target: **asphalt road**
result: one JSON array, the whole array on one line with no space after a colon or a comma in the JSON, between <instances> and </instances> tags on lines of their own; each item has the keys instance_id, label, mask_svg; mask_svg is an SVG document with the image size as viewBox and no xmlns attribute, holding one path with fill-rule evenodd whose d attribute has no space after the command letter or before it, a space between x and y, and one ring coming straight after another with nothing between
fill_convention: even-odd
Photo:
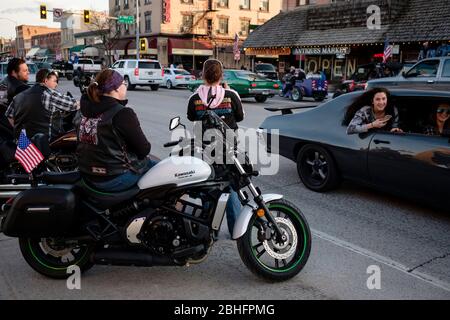
<instances>
[{"instance_id":1,"label":"asphalt road","mask_svg":"<svg viewBox=\"0 0 450 320\"><path fill-rule=\"evenodd\" d=\"M262 299L450 299L450 218L448 214L417 205L407 200L401 199L346 182L336 191L323 194L310 191L303 186L298 178L295 163L280 157L280 170L275 176L259 176L254 182L266 193L281 193L301 209L309 222L313 235L310 259L301 273L291 280L281 283L268 283L257 278L250 273L241 261L234 241L228 239L224 222L220 237L207 260L201 264L188 267L158 267L148 268L96 266L82 277L81 290L67 290L66 282L46 279L33 271L25 262L21 256L17 241L0 235L0 299ZM161 158L167 157L168 151L161 145L171 140L168 125L170 118L180 115L183 123L188 123L186 116L186 103L191 92L182 89L168 90L162 87L157 93L143 87L128 93L129 105L137 112L144 130L152 145L152 153ZM245 119L240 126L255 128L271 113L263 109L265 106L308 105L313 101L306 101L299 104L277 97L262 104L250 99L244 99ZM369 266L377 266L380 271L380 289L368 289ZM59 88L63 91L70 90L75 96L80 94L69 82L62 80Z\"/></svg>"}]
</instances>

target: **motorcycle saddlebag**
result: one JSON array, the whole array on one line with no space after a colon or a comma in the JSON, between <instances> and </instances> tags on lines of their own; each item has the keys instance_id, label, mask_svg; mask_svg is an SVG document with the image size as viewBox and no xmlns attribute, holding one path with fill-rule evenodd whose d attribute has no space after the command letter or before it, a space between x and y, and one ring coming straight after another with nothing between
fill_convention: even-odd
<instances>
[{"instance_id":1,"label":"motorcycle saddlebag","mask_svg":"<svg viewBox=\"0 0 450 320\"><path fill-rule=\"evenodd\" d=\"M15 237L54 237L67 235L68 231L70 231L75 222L76 204L76 196L74 192L74 186L66 185L58 185L56 186L41 186L23 191L17 195L5 218L2 228L3 233L8 236Z\"/></svg>"}]
</instances>

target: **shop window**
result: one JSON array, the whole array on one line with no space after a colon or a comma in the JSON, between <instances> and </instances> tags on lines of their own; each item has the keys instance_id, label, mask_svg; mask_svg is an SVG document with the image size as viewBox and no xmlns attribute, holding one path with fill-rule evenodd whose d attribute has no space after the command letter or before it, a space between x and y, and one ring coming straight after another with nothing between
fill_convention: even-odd
<instances>
[{"instance_id":1,"label":"shop window","mask_svg":"<svg viewBox=\"0 0 450 320\"><path fill-rule=\"evenodd\" d=\"M228 8L229 6L229 0L219 0L218 2L218 6L222 8Z\"/></svg>"},{"instance_id":2,"label":"shop window","mask_svg":"<svg viewBox=\"0 0 450 320\"><path fill-rule=\"evenodd\" d=\"M193 0L181 0L181 3L184 4L193 4Z\"/></svg>"},{"instance_id":3,"label":"shop window","mask_svg":"<svg viewBox=\"0 0 450 320\"><path fill-rule=\"evenodd\" d=\"M128 9L129 7L129 0L124 0L124 9Z\"/></svg>"},{"instance_id":4,"label":"shop window","mask_svg":"<svg viewBox=\"0 0 450 320\"><path fill-rule=\"evenodd\" d=\"M269 0L260 0L259 11L261 11L268 12L269 10Z\"/></svg>"},{"instance_id":5,"label":"shop window","mask_svg":"<svg viewBox=\"0 0 450 320\"><path fill-rule=\"evenodd\" d=\"M245 10L250 10L250 0L241 0L240 9Z\"/></svg>"},{"instance_id":6,"label":"shop window","mask_svg":"<svg viewBox=\"0 0 450 320\"><path fill-rule=\"evenodd\" d=\"M152 32L151 25L151 12L146 12L145 15L145 32L151 33Z\"/></svg>"},{"instance_id":7,"label":"shop window","mask_svg":"<svg viewBox=\"0 0 450 320\"><path fill-rule=\"evenodd\" d=\"M248 35L249 31L249 29L250 21L244 20L242 20L241 23L239 35L244 37Z\"/></svg>"},{"instance_id":8,"label":"shop window","mask_svg":"<svg viewBox=\"0 0 450 320\"><path fill-rule=\"evenodd\" d=\"M226 18L220 18L219 21L219 28L218 33L223 34L228 34L228 19Z\"/></svg>"}]
</instances>

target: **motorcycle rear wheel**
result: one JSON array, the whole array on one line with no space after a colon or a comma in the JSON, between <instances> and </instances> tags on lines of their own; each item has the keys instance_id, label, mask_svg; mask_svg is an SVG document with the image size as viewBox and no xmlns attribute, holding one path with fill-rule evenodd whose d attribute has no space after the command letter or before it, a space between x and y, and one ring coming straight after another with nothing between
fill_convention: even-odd
<instances>
[{"instance_id":1,"label":"motorcycle rear wheel","mask_svg":"<svg viewBox=\"0 0 450 320\"><path fill-rule=\"evenodd\" d=\"M81 272L88 271L94 264L90 261L90 257L94 249L94 245L81 245L61 247L62 246L56 247L52 243L53 239L47 238L36 239L32 238L19 238L19 244L21 252L25 260L34 270L43 275L51 278L60 279L66 279L72 274L68 273L68 267L75 265L79 267Z\"/></svg>"},{"instance_id":2,"label":"motorcycle rear wheel","mask_svg":"<svg viewBox=\"0 0 450 320\"><path fill-rule=\"evenodd\" d=\"M285 281L297 275L303 268L308 260L311 248L311 234L308 223L299 209L291 203L285 200L276 200L266 204L283 233L287 236L288 240L283 243L277 243L274 238L274 232L271 240L261 240L258 234L264 224L269 223L265 217L259 218L255 215L251 218L246 232L242 237L237 240L237 247L242 260L249 270L259 277L272 281Z\"/></svg>"}]
</instances>

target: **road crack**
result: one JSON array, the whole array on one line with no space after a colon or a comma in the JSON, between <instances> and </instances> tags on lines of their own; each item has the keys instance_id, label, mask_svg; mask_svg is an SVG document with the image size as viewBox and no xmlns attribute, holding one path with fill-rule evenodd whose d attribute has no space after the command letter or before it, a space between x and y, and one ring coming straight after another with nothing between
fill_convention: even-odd
<instances>
[{"instance_id":1,"label":"road crack","mask_svg":"<svg viewBox=\"0 0 450 320\"><path fill-rule=\"evenodd\" d=\"M450 254L450 253L446 253L440 256L434 257L417 266L414 267L407 270L408 273L410 273L417 269L422 267L435 261L439 259L443 259L449 256Z\"/></svg>"}]
</instances>

